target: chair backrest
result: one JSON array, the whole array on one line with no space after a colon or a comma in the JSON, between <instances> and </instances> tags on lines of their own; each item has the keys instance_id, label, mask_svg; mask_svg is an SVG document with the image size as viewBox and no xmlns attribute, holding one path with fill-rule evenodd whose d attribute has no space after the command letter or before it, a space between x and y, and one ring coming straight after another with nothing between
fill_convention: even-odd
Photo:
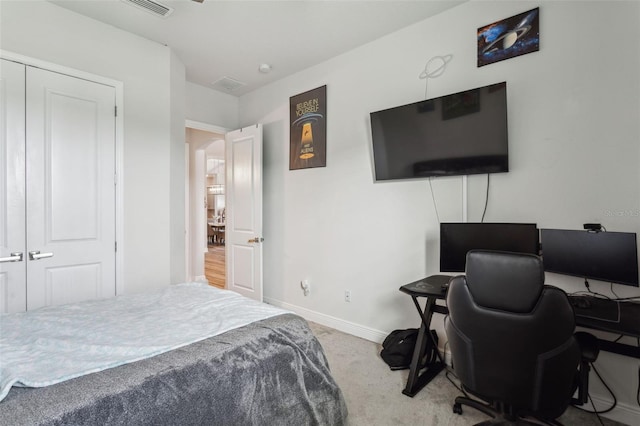
<instances>
[{"instance_id":1,"label":"chair backrest","mask_svg":"<svg viewBox=\"0 0 640 426\"><path fill-rule=\"evenodd\" d=\"M575 322L573 310L565 293L557 288L544 285L544 270L541 258L528 254L482 251L472 251L467 254L466 275L454 278L450 283L447 298L449 314L445 321L445 328L449 341L454 369L462 384L473 393L492 401L501 401L519 411L536 413L548 418L555 418L564 412L572 396L580 352L574 336Z\"/></svg>"}]
</instances>

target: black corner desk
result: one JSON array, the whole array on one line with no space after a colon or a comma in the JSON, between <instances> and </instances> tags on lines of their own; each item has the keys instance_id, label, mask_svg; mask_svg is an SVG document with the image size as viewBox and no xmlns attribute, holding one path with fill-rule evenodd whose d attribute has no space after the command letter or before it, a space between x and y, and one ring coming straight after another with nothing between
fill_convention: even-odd
<instances>
[{"instance_id":1,"label":"black corner desk","mask_svg":"<svg viewBox=\"0 0 640 426\"><path fill-rule=\"evenodd\" d=\"M437 348L437 343L429 330L433 313L448 314L448 307L436 304L437 299L446 299L446 289L442 287L454 277L447 275L433 275L400 287L400 291L410 295L421 318L421 324L411 362L409 375L406 386L402 393L408 396L413 397L436 376L445 368L445 362ZM640 303L625 301L620 302L599 298L589 297L590 305L587 309L574 307L576 325L580 327L633 337L640 339ZM640 359L640 347L602 339L598 338L600 350ZM424 365L423 361L428 343L436 348L437 360ZM610 319L603 319L602 311L616 309L617 316ZM425 309L421 308L418 302L418 297L426 297Z\"/></svg>"},{"instance_id":2,"label":"black corner desk","mask_svg":"<svg viewBox=\"0 0 640 426\"><path fill-rule=\"evenodd\" d=\"M576 296L568 295L570 301L576 297L588 300L589 307L578 307L574 305L575 318L577 326L594 330L598 330L623 336L629 336L640 339L640 303L628 301L621 301L611 300L599 297L587 296ZM635 358L640 359L640 346L635 346L602 339L598 338L599 348L601 350Z\"/></svg>"}]
</instances>

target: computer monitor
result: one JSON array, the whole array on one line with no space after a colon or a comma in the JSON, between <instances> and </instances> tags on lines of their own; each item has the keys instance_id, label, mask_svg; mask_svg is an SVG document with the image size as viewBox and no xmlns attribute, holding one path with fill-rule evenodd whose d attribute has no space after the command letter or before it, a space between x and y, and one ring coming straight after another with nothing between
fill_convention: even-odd
<instances>
[{"instance_id":1,"label":"computer monitor","mask_svg":"<svg viewBox=\"0 0 640 426\"><path fill-rule=\"evenodd\" d=\"M542 254L545 271L608 282L639 287L637 244L636 233L614 232L591 232L580 230L541 229Z\"/></svg>"},{"instance_id":2,"label":"computer monitor","mask_svg":"<svg viewBox=\"0 0 640 426\"><path fill-rule=\"evenodd\" d=\"M536 224L514 223L440 223L440 271L445 272L464 272L466 264L466 255L469 250L477 249L537 254L539 250L539 236Z\"/></svg>"}]
</instances>

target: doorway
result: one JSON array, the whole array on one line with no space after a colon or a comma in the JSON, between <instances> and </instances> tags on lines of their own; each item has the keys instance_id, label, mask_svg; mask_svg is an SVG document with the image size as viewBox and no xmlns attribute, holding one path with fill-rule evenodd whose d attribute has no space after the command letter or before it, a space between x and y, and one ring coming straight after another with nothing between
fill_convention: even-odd
<instances>
[{"instance_id":1,"label":"doorway","mask_svg":"<svg viewBox=\"0 0 640 426\"><path fill-rule=\"evenodd\" d=\"M227 131L218 127L186 120L186 139L189 152L189 202L185 207L188 224L187 247L188 270L189 278L194 277L196 281L208 282L205 275L204 254L209 252L208 245L207 227L206 166L206 147L215 142L224 143L225 155L225 204L226 216L224 245L225 281L225 288L259 301L263 299L262 210L262 124L256 124L232 131Z\"/></svg>"},{"instance_id":2,"label":"doorway","mask_svg":"<svg viewBox=\"0 0 640 426\"><path fill-rule=\"evenodd\" d=\"M226 275L225 271L226 251L224 236L225 202L225 146L224 135L226 130L202 123L186 121L185 137L189 152L188 170L188 187L189 201L186 206L186 215L188 224L187 247L187 271L189 280L201 281L220 288L226 288Z\"/></svg>"},{"instance_id":3,"label":"doorway","mask_svg":"<svg viewBox=\"0 0 640 426\"><path fill-rule=\"evenodd\" d=\"M222 288L226 287L225 258L226 205L225 192L225 150L224 141L215 140L205 147L206 169L206 187L205 191L207 215L207 250L204 256L205 276L210 285Z\"/></svg>"}]
</instances>

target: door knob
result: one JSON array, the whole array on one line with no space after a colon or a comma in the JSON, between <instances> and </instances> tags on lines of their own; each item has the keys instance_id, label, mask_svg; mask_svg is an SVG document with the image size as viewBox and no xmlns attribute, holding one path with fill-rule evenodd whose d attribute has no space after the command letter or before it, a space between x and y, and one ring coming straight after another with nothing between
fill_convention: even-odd
<instances>
[{"instance_id":1,"label":"door knob","mask_svg":"<svg viewBox=\"0 0 640 426\"><path fill-rule=\"evenodd\" d=\"M264 238L260 237L256 237L252 239L250 239L249 238L248 243L259 243L264 241Z\"/></svg>"},{"instance_id":2,"label":"door knob","mask_svg":"<svg viewBox=\"0 0 640 426\"><path fill-rule=\"evenodd\" d=\"M21 252L13 252L12 254L11 252L9 257L0 258L0 263L11 262L19 262L23 260L23 253Z\"/></svg>"},{"instance_id":3,"label":"door knob","mask_svg":"<svg viewBox=\"0 0 640 426\"><path fill-rule=\"evenodd\" d=\"M53 253L42 253L39 251L30 251L29 254L29 259L32 260L37 260L45 258L53 257Z\"/></svg>"}]
</instances>

